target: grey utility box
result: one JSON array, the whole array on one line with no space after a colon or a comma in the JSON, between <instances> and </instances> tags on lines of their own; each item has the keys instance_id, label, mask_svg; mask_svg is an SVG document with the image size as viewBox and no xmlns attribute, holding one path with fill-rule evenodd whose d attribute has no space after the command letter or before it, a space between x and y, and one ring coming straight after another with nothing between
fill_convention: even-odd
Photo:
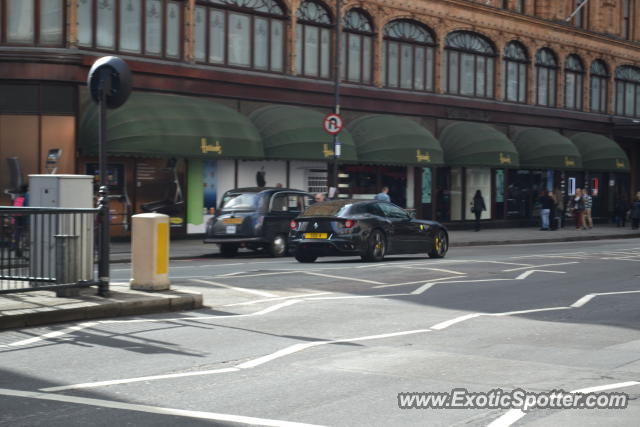
<instances>
[{"instance_id":1,"label":"grey utility box","mask_svg":"<svg viewBox=\"0 0 640 427\"><path fill-rule=\"evenodd\" d=\"M33 277L54 277L67 283L73 283L93 279L94 228L95 213L70 213L60 214L52 213L33 216L30 222L30 272ZM92 208L94 204L93 191L93 175L51 175L38 174L40 175L29 175L29 206L51 208Z\"/></svg>"}]
</instances>

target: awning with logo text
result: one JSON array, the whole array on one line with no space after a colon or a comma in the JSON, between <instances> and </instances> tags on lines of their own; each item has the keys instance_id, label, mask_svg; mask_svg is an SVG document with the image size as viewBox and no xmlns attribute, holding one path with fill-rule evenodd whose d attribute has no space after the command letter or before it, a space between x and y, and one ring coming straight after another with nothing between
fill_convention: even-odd
<instances>
[{"instance_id":1,"label":"awning with logo text","mask_svg":"<svg viewBox=\"0 0 640 427\"><path fill-rule=\"evenodd\" d=\"M249 116L262 138L266 159L312 160L320 160L325 161L333 159L334 154L333 145L334 137L324 131L323 124L324 114L318 111L306 108L284 105L270 105L256 110ZM357 159L355 146L351 134L344 128L339 134L338 139L341 145L340 162L348 161L352 162Z\"/></svg>"},{"instance_id":2,"label":"awning with logo text","mask_svg":"<svg viewBox=\"0 0 640 427\"><path fill-rule=\"evenodd\" d=\"M520 166L519 155L514 145L504 134L492 127L485 124L466 122L457 122L449 125L441 132L439 139L444 151L445 163L451 166L504 168L515 168Z\"/></svg>"},{"instance_id":3,"label":"awning with logo text","mask_svg":"<svg viewBox=\"0 0 640 427\"><path fill-rule=\"evenodd\" d=\"M533 128L530 128L519 131L513 140L515 146L518 151L520 160L520 168L525 169L540 169L571 170L582 169L582 159L578 148L567 138L557 132L547 129Z\"/></svg>"},{"instance_id":4,"label":"awning with logo text","mask_svg":"<svg viewBox=\"0 0 640 427\"><path fill-rule=\"evenodd\" d=\"M231 108L207 99L163 94L143 93L133 93L128 101L120 108L108 111L107 122L107 152L113 155L135 155L151 157L175 157L217 159L222 158L258 159L265 157L260 136L256 128L249 119ZM84 107L79 127L79 144L83 154L96 154L98 137L98 106L87 99L84 103Z\"/></svg>"},{"instance_id":5,"label":"awning with logo text","mask_svg":"<svg viewBox=\"0 0 640 427\"><path fill-rule=\"evenodd\" d=\"M444 158L442 148L439 143L428 130L415 121L405 117L386 115L367 115L357 119L347 125L355 141L359 163L368 163L372 164L437 166L444 164Z\"/></svg>"},{"instance_id":6,"label":"awning with logo text","mask_svg":"<svg viewBox=\"0 0 640 427\"><path fill-rule=\"evenodd\" d=\"M572 136L571 140L577 147L582 156L583 166L584 170L595 171L629 172L630 168L629 164L629 160L623 149L614 141L602 135L583 132Z\"/></svg>"}]
</instances>

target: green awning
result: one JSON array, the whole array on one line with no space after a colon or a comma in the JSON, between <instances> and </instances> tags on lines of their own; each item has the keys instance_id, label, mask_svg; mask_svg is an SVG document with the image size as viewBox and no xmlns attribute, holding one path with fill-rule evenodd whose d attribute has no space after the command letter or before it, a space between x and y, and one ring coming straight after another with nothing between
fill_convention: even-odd
<instances>
[{"instance_id":1,"label":"green awning","mask_svg":"<svg viewBox=\"0 0 640 427\"><path fill-rule=\"evenodd\" d=\"M333 136L323 131L323 120L325 115L317 111L305 108L285 105L270 105L254 111L249 117L261 135L264 146L265 156L270 159L315 160L327 161L333 157ZM337 138L341 144L341 154L339 160L352 162L356 160L356 150L351 134L346 130L342 130Z\"/></svg>"},{"instance_id":2,"label":"green awning","mask_svg":"<svg viewBox=\"0 0 640 427\"><path fill-rule=\"evenodd\" d=\"M629 160L623 149L614 141L604 136L591 133L579 133L570 138L577 147L582 156L583 168L589 171L602 171L629 172L630 168Z\"/></svg>"},{"instance_id":3,"label":"green awning","mask_svg":"<svg viewBox=\"0 0 640 427\"><path fill-rule=\"evenodd\" d=\"M427 166L444 164L444 158L442 148L439 143L430 132L413 120L404 117L387 115L370 115L361 117L350 123L347 127L352 134L356 145L359 163L410 165L418 165Z\"/></svg>"},{"instance_id":4,"label":"green awning","mask_svg":"<svg viewBox=\"0 0 640 427\"><path fill-rule=\"evenodd\" d=\"M573 170L582 168L582 159L578 148L567 138L557 132L547 129L531 128L520 131L516 136L513 142L519 154L521 169L542 169Z\"/></svg>"},{"instance_id":5,"label":"green awning","mask_svg":"<svg viewBox=\"0 0 640 427\"><path fill-rule=\"evenodd\" d=\"M444 151L446 164L452 166L510 168L519 167L519 155L513 143L501 132L485 124L465 122L457 122L448 126L442 131L439 139Z\"/></svg>"},{"instance_id":6,"label":"green awning","mask_svg":"<svg viewBox=\"0 0 640 427\"><path fill-rule=\"evenodd\" d=\"M214 159L223 158L239 158L246 159L263 158L264 154L260 135L250 120L233 109L206 99L162 94L144 93L133 93L127 102L120 108L108 111L107 126L107 150L112 155L135 155L155 157L177 156L181 157ZM87 100L79 127L79 144L83 154L97 154L98 124L98 109L96 104Z\"/></svg>"}]
</instances>

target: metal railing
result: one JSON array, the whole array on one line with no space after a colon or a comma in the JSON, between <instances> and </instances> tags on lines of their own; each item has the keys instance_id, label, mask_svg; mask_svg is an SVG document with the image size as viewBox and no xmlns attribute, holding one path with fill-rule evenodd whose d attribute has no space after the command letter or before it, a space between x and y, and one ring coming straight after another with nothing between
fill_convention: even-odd
<instances>
[{"instance_id":1,"label":"metal railing","mask_svg":"<svg viewBox=\"0 0 640 427\"><path fill-rule=\"evenodd\" d=\"M41 290L54 290L62 288L96 285L95 272L95 247L94 242L95 222L99 209L91 209L0 207L0 294L5 293Z\"/></svg>"}]
</instances>

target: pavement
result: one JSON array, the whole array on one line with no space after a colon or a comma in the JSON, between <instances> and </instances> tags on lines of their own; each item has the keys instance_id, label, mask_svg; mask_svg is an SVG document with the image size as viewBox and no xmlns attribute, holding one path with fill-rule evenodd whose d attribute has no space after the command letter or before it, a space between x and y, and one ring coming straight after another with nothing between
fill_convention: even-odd
<instances>
[{"instance_id":1,"label":"pavement","mask_svg":"<svg viewBox=\"0 0 640 427\"><path fill-rule=\"evenodd\" d=\"M39 291L0 295L0 330L73 321L122 316L133 316L152 313L197 309L208 306L207 289L195 293L179 281L172 281L171 290L151 292L131 290L126 282L112 282L110 296L105 298L97 296L95 287L81 289L79 295L71 297L56 297L52 291ZM608 225L598 225L591 230L576 230L573 226L551 231L543 231L532 228L483 229L478 232L471 230L450 230L450 247L474 246L584 241L609 239L640 238L640 231ZM201 239L181 239L172 241L170 245L170 260L182 260L202 258L219 258L218 245L204 244ZM116 264L129 263L131 259L131 246L129 242L113 242L111 246L111 262Z\"/></svg>"}]
</instances>

